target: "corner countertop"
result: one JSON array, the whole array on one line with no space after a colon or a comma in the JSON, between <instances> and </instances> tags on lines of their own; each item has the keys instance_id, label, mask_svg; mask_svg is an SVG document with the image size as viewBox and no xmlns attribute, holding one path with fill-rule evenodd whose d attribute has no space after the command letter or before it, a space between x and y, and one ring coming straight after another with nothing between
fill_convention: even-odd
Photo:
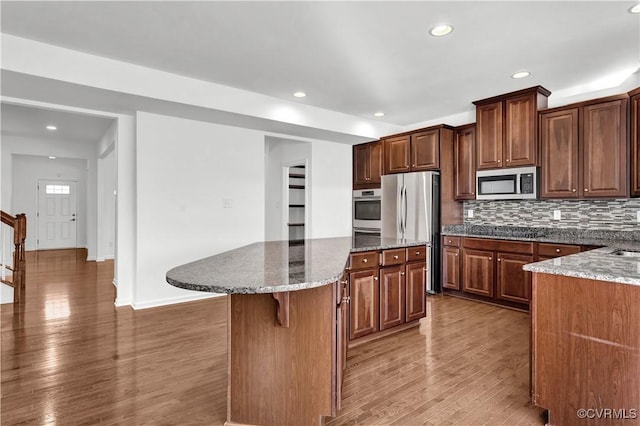
<instances>
[{"instance_id":1,"label":"corner countertop","mask_svg":"<svg viewBox=\"0 0 640 426\"><path fill-rule=\"evenodd\" d=\"M614 254L620 249L615 247L607 247L529 264L522 266L524 270L536 273L543 273L595 280L613 282L640 286L640 257L625 257ZM636 242L636 250L640 250L640 242Z\"/></svg>"},{"instance_id":2,"label":"corner countertop","mask_svg":"<svg viewBox=\"0 0 640 426\"><path fill-rule=\"evenodd\" d=\"M443 227L442 235L497 239L591 246L604 247L575 254L525 265L523 269L527 271L535 272L635 285L640 285L640 257L626 257L613 254L619 250L640 251L640 231L617 231L550 228L535 228L485 225L454 225Z\"/></svg>"},{"instance_id":3,"label":"corner countertop","mask_svg":"<svg viewBox=\"0 0 640 426\"><path fill-rule=\"evenodd\" d=\"M258 242L176 267L167 272L166 279L169 284L186 289L205 292L246 294L286 292L314 288L332 283L339 279L345 267L350 252L357 252L423 245L428 245L427 241L408 240L374 237L367 237L355 240L351 237L310 239L299 245L289 245L288 241Z\"/></svg>"}]
</instances>

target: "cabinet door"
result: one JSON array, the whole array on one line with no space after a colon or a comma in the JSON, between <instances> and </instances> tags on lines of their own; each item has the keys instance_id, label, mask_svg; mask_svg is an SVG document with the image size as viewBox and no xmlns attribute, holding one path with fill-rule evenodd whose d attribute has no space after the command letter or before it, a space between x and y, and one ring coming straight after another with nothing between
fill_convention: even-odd
<instances>
[{"instance_id":1,"label":"cabinet door","mask_svg":"<svg viewBox=\"0 0 640 426\"><path fill-rule=\"evenodd\" d=\"M631 193L636 196L640 196L640 95L636 95L631 98L631 141L632 147L631 168Z\"/></svg>"},{"instance_id":2,"label":"cabinet door","mask_svg":"<svg viewBox=\"0 0 640 426\"><path fill-rule=\"evenodd\" d=\"M378 331L379 303L378 269L370 269L357 272L352 272L349 277L350 315L349 321L350 335L350 340L352 340Z\"/></svg>"},{"instance_id":3,"label":"cabinet door","mask_svg":"<svg viewBox=\"0 0 640 426\"><path fill-rule=\"evenodd\" d=\"M627 167L628 149L628 144L626 124L626 100L617 100L586 106L582 108L581 124L583 193L583 197L624 197L628 195L628 171Z\"/></svg>"},{"instance_id":4,"label":"cabinet door","mask_svg":"<svg viewBox=\"0 0 640 426\"><path fill-rule=\"evenodd\" d=\"M370 147L369 157L370 163L370 178L369 183L381 183L382 168L383 162L383 146L381 141L369 143Z\"/></svg>"},{"instance_id":5,"label":"cabinet door","mask_svg":"<svg viewBox=\"0 0 640 426\"><path fill-rule=\"evenodd\" d=\"M442 270L442 287L460 291L460 283L459 279L460 271L460 259L459 255L460 251L458 248L450 247L443 247Z\"/></svg>"},{"instance_id":6,"label":"cabinet door","mask_svg":"<svg viewBox=\"0 0 640 426\"><path fill-rule=\"evenodd\" d=\"M464 200L475 199L476 169L476 160L475 156L476 144L476 133L475 126L462 129L456 132L454 143L455 179L455 200Z\"/></svg>"},{"instance_id":7,"label":"cabinet door","mask_svg":"<svg viewBox=\"0 0 640 426\"><path fill-rule=\"evenodd\" d=\"M505 116L504 167L519 166L535 166L537 163L537 143L536 122L537 116L536 101L537 93L532 93L505 100Z\"/></svg>"},{"instance_id":8,"label":"cabinet door","mask_svg":"<svg viewBox=\"0 0 640 426\"><path fill-rule=\"evenodd\" d=\"M528 304L530 300L531 290L531 273L523 270L522 268L525 264L533 262L533 256L504 253L497 253L497 298L519 303Z\"/></svg>"},{"instance_id":9,"label":"cabinet door","mask_svg":"<svg viewBox=\"0 0 640 426\"><path fill-rule=\"evenodd\" d=\"M353 150L353 185L360 185L369 183L370 175L370 148L369 144L362 144L358 145L354 145Z\"/></svg>"},{"instance_id":10,"label":"cabinet door","mask_svg":"<svg viewBox=\"0 0 640 426\"><path fill-rule=\"evenodd\" d=\"M436 170L440 168L440 130L438 129L412 134L410 146L411 150L411 171Z\"/></svg>"},{"instance_id":11,"label":"cabinet door","mask_svg":"<svg viewBox=\"0 0 640 426\"><path fill-rule=\"evenodd\" d=\"M384 174L407 172L410 171L410 138L409 134L404 136L396 137L384 140Z\"/></svg>"},{"instance_id":12,"label":"cabinet door","mask_svg":"<svg viewBox=\"0 0 640 426\"><path fill-rule=\"evenodd\" d=\"M426 316L426 263L422 262L415 263L408 263L406 266L406 305L405 310L406 314L405 318L406 322L417 320Z\"/></svg>"},{"instance_id":13,"label":"cabinet door","mask_svg":"<svg viewBox=\"0 0 640 426\"><path fill-rule=\"evenodd\" d=\"M387 329L404 323L405 313L405 268L403 264L398 266L388 267L380 269L380 330Z\"/></svg>"},{"instance_id":14,"label":"cabinet door","mask_svg":"<svg viewBox=\"0 0 640 426\"><path fill-rule=\"evenodd\" d=\"M502 167L503 147L503 103L499 101L494 103L478 106L476 110L477 122L477 148L476 152L477 158L477 170L497 168Z\"/></svg>"},{"instance_id":15,"label":"cabinet door","mask_svg":"<svg viewBox=\"0 0 640 426\"><path fill-rule=\"evenodd\" d=\"M578 108L569 109L540 114L540 133L542 158L541 173L541 189L540 194L542 198L577 198L579 194L578 169Z\"/></svg>"},{"instance_id":16,"label":"cabinet door","mask_svg":"<svg viewBox=\"0 0 640 426\"><path fill-rule=\"evenodd\" d=\"M494 291L494 267L493 252L489 251L479 250L463 249L462 274L463 290L467 292L484 296L493 297Z\"/></svg>"}]
</instances>

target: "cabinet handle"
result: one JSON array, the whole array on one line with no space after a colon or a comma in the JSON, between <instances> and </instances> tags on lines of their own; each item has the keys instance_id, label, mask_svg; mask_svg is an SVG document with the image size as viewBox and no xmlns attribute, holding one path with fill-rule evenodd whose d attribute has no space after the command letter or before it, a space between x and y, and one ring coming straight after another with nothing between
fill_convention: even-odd
<instances>
[{"instance_id":1,"label":"cabinet handle","mask_svg":"<svg viewBox=\"0 0 640 426\"><path fill-rule=\"evenodd\" d=\"M416 251L415 254L416 255L420 255L420 251Z\"/></svg>"},{"instance_id":2,"label":"cabinet handle","mask_svg":"<svg viewBox=\"0 0 640 426\"><path fill-rule=\"evenodd\" d=\"M492 257L489 257L489 260L492 260Z\"/></svg>"},{"instance_id":3,"label":"cabinet handle","mask_svg":"<svg viewBox=\"0 0 640 426\"><path fill-rule=\"evenodd\" d=\"M475 192L471 192L471 195L475 195Z\"/></svg>"},{"instance_id":4,"label":"cabinet handle","mask_svg":"<svg viewBox=\"0 0 640 426\"><path fill-rule=\"evenodd\" d=\"M456 258L458 255L458 253L455 253Z\"/></svg>"},{"instance_id":5,"label":"cabinet handle","mask_svg":"<svg viewBox=\"0 0 640 426\"><path fill-rule=\"evenodd\" d=\"M448 242L450 245L452 241L450 240L448 240Z\"/></svg>"},{"instance_id":6,"label":"cabinet handle","mask_svg":"<svg viewBox=\"0 0 640 426\"><path fill-rule=\"evenodd\" d=\"M572 189L572 193L573 191L575 194L576 190L577 189Z\"/></svg>"},{"instance_id":7,"label":"cabinet handle","mask_svg":"<svg viewBox=\"0 0 640 426\"><path fill-rule=\"evenodd\" d=\"M399 259L399 256L398 255L394 255L393 258L395 260Z\"/></svg>"},{"instance_id":8,"label":"cabinet handle","mask_svg":"<svg viewBox=\"0 0 640 426\"><path fill-rule=\"evenodd\" d=\"M501 160L496 161L499 163L501 163Z\"/></svg>"},{"instance_id":9,"label":"cabinet handle","mask_svg":"<svg viewBox=\"0 0 640 426\"><path fill-rule=\"evenodd\" d=\"M367 263L368 261L369 260L365 258L361 261L363 261L363 263Z\"/></svg>"},{"instance_id":10,"label":"cabinet handle","mask_svg":"<svg viewBox=\"0 0 640 426\"><path fill-rule=\"evenodd\" d=\"M347 283L347 280L342 280L344 281L340 281L340 284L345 285L347 285L348 281Z\"/></svg>"},{"instance_id":11,"label":"cabinet handle","mask_svg":"<svg viewBox=\"0 0 640 426\"><path fill-rule=\"evenodd\" d=\"M498 258L497 261L500 262L501 262L501 258Z\"/></svg>"},{"instance_id":12,"label":"cabinet handle","mask_svg":"<svg viewBox=\"0 0 640 426\"><path fill-rule=\"evenodd\" d=\"M405 272L403 271L399 273L401 274L399 275L405 275Z\"/></svg>"},{"instance_id":13,"label":"cabinet handle","mask_svg":"<svg viewBox=\"0 0 640 426\"><path fill-rule=\"evenodd\" d=\"M506 159L506 162L510 162L510 159Z\"/></svg>"},{"instance_id":14,"label":"cabinet handle","mask_svg":"<svg viewBox=\"0 0 640 426\"><path fill-rule=\"evenodd\" d=\"M345 303L350 303L350 296L346 296L342 298L342 302Z\"/></svg>"},{"instance_id":15,"label":"cabinet handle","mask_svg":"<svg viewBox=\"0 0 640 426\"><path fill-rule=\"evenodd\" d=\"M376 277L375 275L373 278L374 281L377 281L378 279L377 275Z\"/></svg>"},{"instance_id":16,"label":"cabinet handle","mask_svg":"<svg viewBox=\"0 0 640 426\"><path fill-rule=\"evenodd\" d=\"M416 167L416 165L414 164L412 164L412 167Z\"/></svg>"},{"instance_id":17,"label":"cabinet handle","mask_svg":"<svg viewBox=\"0 0 640 426\"><path fill-rule=\"evenodd\" d=\"M561 250L558 248L557 247L555 251L557 252L555 253L560 253Z\"/></svg>"},{"instance_id":18,"label":"cabinet handle","mask_svg":"<svg viewBox=\"0 0 640 426\"><path fill-rule=\"evenodd\" d=\"M584 188L584 192L589 192L589 189L588 188Z\"/></svg>"}]
</instances>

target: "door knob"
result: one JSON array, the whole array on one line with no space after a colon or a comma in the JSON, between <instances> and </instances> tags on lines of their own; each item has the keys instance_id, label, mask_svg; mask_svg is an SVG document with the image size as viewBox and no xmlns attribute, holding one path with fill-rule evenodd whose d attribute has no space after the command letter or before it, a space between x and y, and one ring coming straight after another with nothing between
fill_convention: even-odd
<instances>
[{"instance_id":1,"label":"door knob","mask_svg":"<svg viewBox=\"0 0 640 426\"><path fill-rule=\"evenodd\" d=\"M74 218L69 221L76 221L76 219Z\"/></svg>"}]
</instances>

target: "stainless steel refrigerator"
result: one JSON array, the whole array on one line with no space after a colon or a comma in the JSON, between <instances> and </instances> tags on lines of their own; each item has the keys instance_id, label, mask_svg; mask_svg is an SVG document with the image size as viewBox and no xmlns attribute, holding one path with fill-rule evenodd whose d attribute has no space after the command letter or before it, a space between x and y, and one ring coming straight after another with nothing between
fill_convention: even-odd
<instances>
[{"instance_id":1,"label":"stainless steel refrigerator","mask_svg":"<svg viewBox=\"0 0 640 426\"><path fill-rule=\"evenodd\" d=\"M440 292L440 176L438 172L415 172L410 173L386 175L382 176L381 219L381 236L403 240L420 240L427 242L427 292L432 294Z\"/></svg>"}]
</instances>

